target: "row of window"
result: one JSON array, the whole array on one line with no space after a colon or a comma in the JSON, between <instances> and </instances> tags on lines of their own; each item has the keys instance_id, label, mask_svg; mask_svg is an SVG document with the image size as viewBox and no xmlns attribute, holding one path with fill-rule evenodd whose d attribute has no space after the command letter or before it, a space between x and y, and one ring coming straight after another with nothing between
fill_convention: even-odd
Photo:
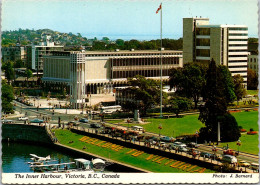
<instances>
[{"instance_id":1,"label":"row of window","mask_svg":"<svg viewBox=\"0 0 260 185\"><path fill-rule=\"evenodd\" d=\"M210 50L204 49L197 49L196 52L196 56L209 57L210 57Z\"/></svg>"},{"instance_id":2,"label":"row of window","mask_svg":"<svg viewBox=\"0 0 260 185\"><path fill-rule=\"evenodd\" d=\"M113 79L118 78L124 78L133 77L137 75L141 75L147 77L160 77L161 73L161 70L137 70L133 71L113 71L112 73L112 77ZM169 76L170 70L171 69L163 69L162 72L162 76Z\"/></svg>"},{"instance_id":3,"label":"row of window","mask_svg":"<svg viewBox=\"0 0 260 185\"><path fill-rule=\"evenodd\" d=\"M93 57L108 56L108 57L111 56L149 56L160 55L160 52L154 53L138 53L132 52L134 53L115 53L99 54L86 54L86 57ZM182 53L168 52L170 53L163 53L163 55L182 55Z\"/></svg>"},{"instance_id":4,"label":"row of window","mask_svg":"<svg viewBox=\"0 0 260 185\"><path fill-rule=\"evenodd\" d=\"M256 64L257 60L256 58L249 58L248 61L251 62L255 62Z\"/></svg>"},{"instance_id":5,"label":"row of window","mask_svg":"<svg viewBox=\"0 0 260 185\"><path fill-rule=\"evenodd\" d=\"M247 44L229 44L229 46L242 46L240 47L244 46L247 46Z\"/></svg>"},{"instance_id":6,"label":"row of window","mask_svg":"<svg viewBox=\"0 0 260 185\"><path fill-rule=\"evenodd\" d=\"M130 66L147 65L160 65L161 63L160 58L135 58L137 59L129 58L130 59L124 58L126 59L112 59L112 66ZM179 64L179 57L163 57L162 60L162 64Z\"/></svg>"},{"instance_id":7,"label":"row of window","mask_svg":"<svg viewBox=\"0 0 260 185\"><path fill-rule=\"evenodd\" d=\"M248 34L247 33L243 34L245 33L229 33L229 36L248 36Z\"/></svg>"},{"instance_id":8,"label":"row of window","mask_svg":"<svg viewBox=\"0 0 260 185\"><path fill-rule=\"evenodd\" d=\"M247 55L228 55L228 57L247 57Z\"/></svg>"},{"instance_id":9,"label":"row of window","mask_svg":"<svg viewBox=\"0 0 260 185\"><path fill-rule=\"evenodd\" d=\"M231 71L231 73L247 73L247 71ZM245 75L245 77L246 77L246 76Z\"/></svg>"},{"instance_id":10,"label":"row of window","mask_svg":"<svg viewBox=\"0 0 260 185\"><path fill-rule=\"evenodd\" d=\"M228 66L228 68L243 68L248 66L246 65L243 65L239 66Z\"/></svg>"},{"instance_id":11,"label":"row of window","mask_svg":"<svg viewBox=\"0 0 260 185\"><path fill-rule=\"evenodd\" d=\"M246 28L236 27L235 27L230 27L229 30L248 30L247 26Z\"/></svg>"}]
</instances>

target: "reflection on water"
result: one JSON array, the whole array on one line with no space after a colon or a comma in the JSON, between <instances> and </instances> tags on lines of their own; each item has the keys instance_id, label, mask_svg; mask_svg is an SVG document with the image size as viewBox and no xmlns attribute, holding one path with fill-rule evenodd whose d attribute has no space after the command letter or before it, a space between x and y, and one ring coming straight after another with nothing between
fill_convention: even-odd
<instances>
[{"instance_id":1,"label":"reflection on water","mask_svg":"<svg viewBox=\"0 0 260 185\"><path fill-rule=\"evenodd\" d=\"M34 145L27 144L21 143L12 143L2 142L2 169L4 173L12 173L33 172L33 170L28 166L30 166L27 162L31 161L30 158L31 158L30 154L35 154L42 157L46 157L46 156L50 155L52 160L53 159L57 161L53 162L53 163L57 163L72 162L74 158L79 158L79 157L58 151L52 148L49 148L39 145L38 146Z\"/></svg>"}]
</instances>

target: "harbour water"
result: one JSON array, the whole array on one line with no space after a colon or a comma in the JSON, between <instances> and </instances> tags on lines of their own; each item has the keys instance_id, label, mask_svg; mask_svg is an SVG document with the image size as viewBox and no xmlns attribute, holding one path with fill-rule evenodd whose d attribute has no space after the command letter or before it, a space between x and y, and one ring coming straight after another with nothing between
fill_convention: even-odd
<instances>
[{"instance_id":1,"label":"harbour water","mask_svg":"<svg viewBox=\"0 0 260 185\"><path fill-rule=\"evenodd\" d=\"M31 158L30 154L35 154L42 157L45 157L49 155L52 157L50 158L57 161L53 162L54 163L59 163L72 162L76 158L80 158L79 156L75 156L68 153L63 152L55 150L55 149L40 145L24 144L25 143L2 142L2 172L5 173L33 173L33 170L28 166L30 166L27 162L31 161L30 158ZM106 170L105 172L110 172ZM92 159L87 159L90 160Z\"/></svg>"}]
</instances>

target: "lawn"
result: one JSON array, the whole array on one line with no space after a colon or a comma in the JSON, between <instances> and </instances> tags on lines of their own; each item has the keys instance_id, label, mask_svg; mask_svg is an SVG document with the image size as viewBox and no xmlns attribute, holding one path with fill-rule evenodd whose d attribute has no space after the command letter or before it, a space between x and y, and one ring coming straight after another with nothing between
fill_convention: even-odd
<instances>
[{"instance_id":1,"label":"lawn","mask_svg":"<svg viewBox=\"0 0 260 185\"><path fill-rule=\"evenodd\" d=\"M257 95L258 94L258 90L247 90L247 94L250 95Z\"/></svg>"},{"instance_id":2,"label":"lawn","mask_svg":"<svg viewBox=\"0 0 260 185\"><path fill-rule=\"evenodd\" d=\"M162 125L161 134L161 135L172 136L173 136L174 133L174 137L185 134L195 134L196 130L199 130L203 125L198 119L198 114L194 115L188 115L181 118L175 118L163 119L155 118L147 119L146 121L150 123L142 125L140 125L144 127L146 131L155 133L159 133L159 130L158 127L160 123ZM137 124L131 124L130 126L139 125ZM128 124L122 124L120 125L128 126Z\"/></svg>"},{"instance_id":3,"label":"lawn","mask_svg":"<svg viewBox=\"0 0 260 185\"><path fill-rule=\"evenodd\" d=\"M162 124L161 135L173 136L173 130L174 132L174 137L184 134L193 134L203 126L203 125L198 119L198 114L196 115L187 115L181 118L159 119L154 118L152 119L148 119L149 124L142 125L145 129L146 131L155 133L159 133L159 129L158 128L159 124ZM243 111L241 112L232 113L232 114L236 119L238 123L239 126L241 126L248 131L252 128L257 131L258 131L258 111L254 111L252 110L248 112ZM254 135L242 135L240 139L242 142L242 146L240 147L240 151L246 152L254 154L258 154L258 136ZM236 142L229 142L229 146L234 149L236 150L237 149ZM123 124L121 125L127 126L127 124ZM130 126L137 125L138 124L134 124ZM226 146L226 143L222 144Z\"/></svg>"},{"instance_id":4,"label":"lawn","mask_svg":"<svg viewBox=\"0 0 260 185\"><path fill-rule=\"evenodd\" d=\"M116 151L115 151L110 148L104 148L100 146L98 146L80 141L78 140L83 137L83 135L79 135L72 132L68 130L55 130L55 134L60 142L61 144L65 145L95 154L121 162L134 166L154 172L160 172L179 173L183 173L187 172L180 169L171 167L168 165L164 165L167 160L168 159L164 159L161 163L161 164L145 159L151 155L147 153L144 153L141 155L137 157L132 156L131 154L126 154L132 149L130 148L123 148L122 150ZM213 173L214 171L206 169L207 170L205 172L209 173ZM202 169L199 167L197 167L193 169ZM73 143L69 143L69 141L73 141ZM83 148L85 145L86 149L84 150Z\"/></svg>"}]
</instances>

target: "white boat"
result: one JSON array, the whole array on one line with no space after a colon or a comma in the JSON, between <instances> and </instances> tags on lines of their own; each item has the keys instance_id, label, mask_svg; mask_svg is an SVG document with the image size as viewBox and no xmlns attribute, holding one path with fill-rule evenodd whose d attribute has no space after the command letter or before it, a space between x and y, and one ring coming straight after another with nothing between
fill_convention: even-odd
<instances>
[{"instance_id":1,"label":"white boat","mask_svg":"<svg viewBox=\"0 0 260 185\"><path fill-rule=\"evenodd\" d=\"M97 158L98 159L92 159L93 169L96 171L104 171L105 167L113 163L111 162L105 161L101 159Z\"/></svg>"}]
</instances>

